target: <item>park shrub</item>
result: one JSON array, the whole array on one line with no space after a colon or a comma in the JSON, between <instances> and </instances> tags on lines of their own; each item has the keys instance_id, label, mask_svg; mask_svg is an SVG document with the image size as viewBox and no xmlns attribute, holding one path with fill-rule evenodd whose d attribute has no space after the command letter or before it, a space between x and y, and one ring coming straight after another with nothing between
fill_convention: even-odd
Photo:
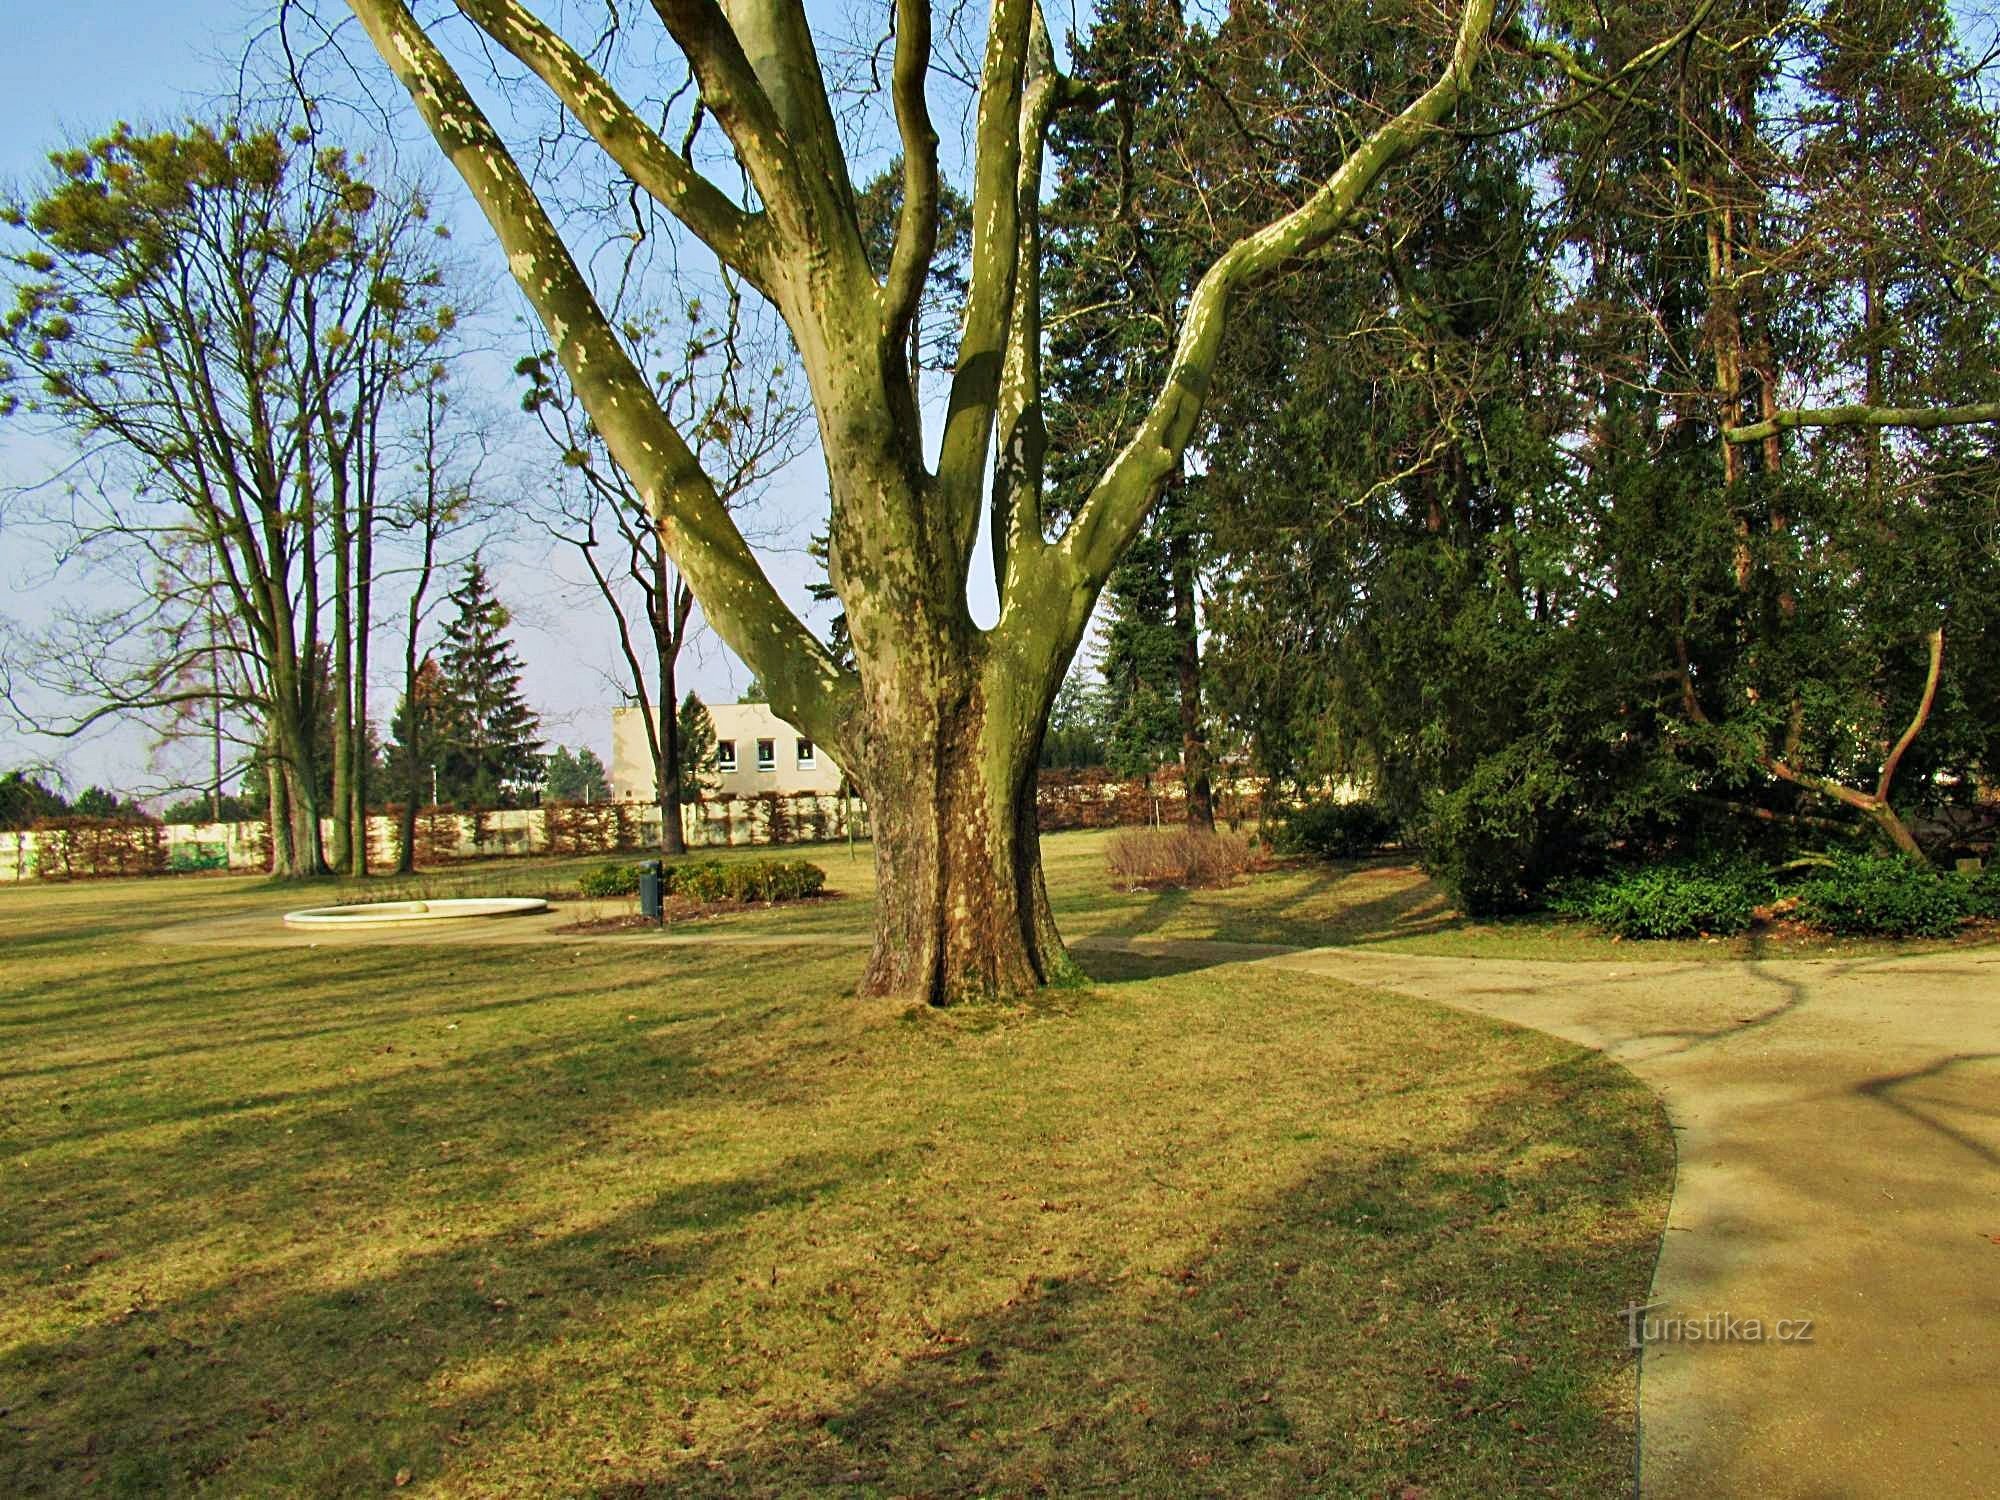
<instances>
[{"instance_id":1,"label":"park shrub","mask_svg":"<svg viewBox=\"0 0 2000 1500\"><path fill-rule=\"evenodd\" d=\"M1990 863L1968 881L1968 893L1972 915L2000 921L2000 864Z\"/></svg>"},{"instance_id":2,"label":"park shrub","mask_svg":"<svg viewBox=\"0 0 2000 1500\"><path fill-rule=\"evenodd\" d=\"M1815 927L1836 935L1949 936L1978 911L1980 902L1988 899L1978 881L1939 871L1904 857L1849 854L1834 857L1796 887L1798 917Z\"/></svg>"},{"instance_id":3,"label":"park shrub","mask_svg":"<svg viewBox=\"0 0 2000 1500\"><path fill-rule=\"evenodd\" d=\"M168 868L171 873L191 873L227 869L229 862L227 846L223 844L202 843L177 845L170 849Z\"/></svg>"},{"instance_id":4,"label":"park shrub","mask_svg":"<svg viewBox=\"0 0 2000 1500\"><path fill-rule=\"evenodd\" d=\"M1122 888L1171 886L1188 888L1226 885L1250 867L1253 855L1246 841L1237 835L1222 833L1199 833L1183 828L1130 830L1114 835L1107 847L1107 860L1114 884Z\"/></svg>"},{"instance_id":5,"label":"park shrub","mask_svg":"<svg viewBox=\"0 0 2000 1500\"><path fill-rule=\"evenodd\" d=\"M1306 854L1325 859L1352 858L1371 853L1396 838L1398 821L1372 801L1341 802L1329 798L1282 810L1276 815L1271 835L1272 846L1281 853Z\"/></svg>"},{"instance_id":6,"label":"park shrub","mask_svg":"<svg viewBox=\"0 0 2000 1500\"><path fill-rule=\"evenodd\" d=\"M637 893L640 869L635 863L607 862L583 873L578 880L579 891L584 898L599 899L633 896Z\"/></svg>"},{"instance_id":7,"label":"park shrub","mask_svg":"<svg viewBox=\"0 0 2000 1500\"><path fill-rule=\"evenodd\" d=\"M1659 939L1732 935L1749 929L1755 907L1770 897L1770 878L1754 865L1708 864L1668 864L1616 871L1596 878L1566 883L1552 891L1549 904L1555 910L1591 921L1608 932L1626 939Z\"/></svg>"},{"instance_id":8,"label":"park shrub","mask_svg":"<svg viewBox=\"0 0 2000 1500\"><path fill-rule=\"evenodd\" d=\"M1545 891L1558 879L1590 867L1603 841L1575 811L1576 779L1551 758L1530 747L1511 747L1480 762L1459 786L1430 794L1410 829L1424 867L1465 914L1478 917L1525 911L1542 906Z\"/></svg>"},{"instance_id":9,"label":"park shrub","mask_svg":"<svg viewBox=\"0 0 2000 1500\"><path fill-rule=\"evenodd\" d=\"M667 890L676 897L703 904L769 902L803 899L819 894L827 879L822 868L801 860L759 859L726 864L716 860L701 860L670 866L667 871Z\"/></svg>"}]
</instances>

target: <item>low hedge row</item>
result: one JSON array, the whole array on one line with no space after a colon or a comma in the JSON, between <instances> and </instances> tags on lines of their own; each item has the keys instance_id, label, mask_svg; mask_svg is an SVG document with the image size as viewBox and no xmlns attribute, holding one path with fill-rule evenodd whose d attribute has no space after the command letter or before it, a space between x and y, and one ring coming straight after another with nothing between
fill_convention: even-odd
<instances>
[{"instance_id":1,"label":"low hedge row","mask_svg":"<svg viewBox=\"0 0 2000 1500\"><path fill-rule=\"evenodd\" d=\"M1591 921L1609 933L1628 939L1660 939L1734 935L1750 928L1755 908L1773 895L1770 878L1752 866L1712 863L1699 865L1658 865L1565 884L1552 893L1549 904L1554 910Z\"/></svg>"},{"instance_id":2,"label":"low hedge row","mask_svg":"<svg viewBox=\"0 0 2000 1500\"><path fill-rule=\"evenodd\" d=\"M801 899L818 894L825 887L825 870L804 860L763 859L727 863L711 859L663 866L662 896L675 896L705 904L767 902ZM582 896L599 899L637 895L641 866L629 863L607 863L585 872L578 882Z\"/></svg>"},{"instance_id":3,"label":"low hedge row","mask_svg":"<svg viewBox=\"0 0 2000 1500\"><path fill-rule=\"evenodd\" d=\"M1753 865L1716 863L1659 865L1620 871L1563 886L1550 899L1552 909L1587 920L1620 937L1643 939L1733 935L1751 926L1754 909L1786 894L1794 898L1797 918L1816 929L1843 936L1940 937L1952 935L1970 918L2000 918L2000 866L1973 876L1941 871L1904 858L1845 854L1809 865L1791 885L1780 887L1771 874Z\"/></svg>"}]
</instances>

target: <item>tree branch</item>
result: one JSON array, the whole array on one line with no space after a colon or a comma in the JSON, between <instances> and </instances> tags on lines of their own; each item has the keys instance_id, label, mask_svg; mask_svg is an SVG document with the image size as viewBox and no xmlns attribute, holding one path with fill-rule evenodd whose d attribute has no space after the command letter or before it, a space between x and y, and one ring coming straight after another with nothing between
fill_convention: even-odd
<instances>
[{"instance_id":1,"label":"tree branch","mask_svg":"<svg viewBox=\"0 0 2000 1500\"><path fill-rule=\"evenodd\" d=\"M1372 132L1303 205L1233 244L1203 275L1189 300L1166 380L1139 428L1102 475L1056 546L1045 553L1063 573L1060 586L1097 588L1138 529L1191 438L1219 352L1230 298L1279 267L1322 246L1349 221L1363 198L1388 169L1413 153L1460 101L1486 45L1495 0L1466 0L1451 57L1443 74L1401 112Z\"/></svg>"},{"instance_id":2,"label":"tree branch","mask_svg":"<svg viewBox=\"0 0 2000 1500\"><path fill-rule=\"evenodd\" d=\"M663 541L704 602L711 625L770 687L777 710L830 745L840 746L853 685L771 585L679 431L660 409L643 373L635 367L598 305L574 259L511 154L447 60L400 0L348 0L378 50L397 74L444 153L467 185L503 245L510 269L549 333L556 353L618 464L634 479L649 509L660 521ZM695 0L660 0L668 10Z\"/></svg>"},{"instance_id":3,"label":"tree branch","mask_svg":"<svg viewBox=\"0 0 2000 1500\"><path fill-rule=\"evenodd\" d=\"M760 216L744 212L667 144L558 33L513 0L456 0L461 12L533 72L633 181L670 212L720 258L762 289L768 251Z\"/></svg>"},{"instance_id":4,"label":"tree branch","mask_svg":"<svg viewBox=\"0 0 2000 1500\"><path fill-rule=\"evenodd\" d=\"M998 400L998 439L991 499L991 541L996 587L1002 599L1006 596L1010 560L1024 560L1044 545L1042 505L1047 437L1042 404L1041 351L1042 340L1040 206L1046 132L1053 113L1064 96L1064 79L1057 69L1039 3L1033 13L1020 126L1018 184L1016 192L1017 274Z\"/></svg>"},{"instance_id":5,"label":"tree branch","mask_svg":"<svg viewBox=\"0 0 2000 1500\"><path fill-rule=\"evenodd\" d=\"M953 536L955 557L966 557L977 529L979 496L991 437L1018 268L1018 204L1022 95L1035 0L994 0L979 93L972 200L975 206L970 281L938 465L938 493Z\"/></svg>"},{"instance_id":6,"label":"tree branch","mask_svg":"<svg viewBox=\"0 0 2000 1500\"><path fill-rule=\"evenodd\" d=\"M1911 721L1882 764L1875 796L1876 802L1886 804L1893 779L1904 755L1925 724L1933 707L1940 680L1944 636L1943 627L1938 627L1927 634L1928 664L1923 695Z\"/></svg>"},{"instance_id":7,"label":"tree branch","mask_svg":"<svg viewBox=\"0 0 2000 1500\"><path fill-rule=\"evenodd\" d=\"M1953 407L1929 408L1892 408L1857 404L1826 408L1793 408L1780 411L1755 424L1723 429L1724 440L1737 444L1760 441L1773 436L1783 429L1849 427L1879 428L1894 427L1923 430L1954 426L2000 422L2000 402L1986 402Z\"/></svg>"},{"instance_id":8,"label":"tree branch","mask_svg":"<svg viewBox=\"0 0 2000 1500\"><path fill-rule=\"evenodd\" d=\"M883 297L885 342L900 346L909 336L937 245L939 185L937 133L930 116L925 92L931 52L930 0L895 0L896 38L891 89L903 152L903 199Z\"/></svg>"}]
</instances>

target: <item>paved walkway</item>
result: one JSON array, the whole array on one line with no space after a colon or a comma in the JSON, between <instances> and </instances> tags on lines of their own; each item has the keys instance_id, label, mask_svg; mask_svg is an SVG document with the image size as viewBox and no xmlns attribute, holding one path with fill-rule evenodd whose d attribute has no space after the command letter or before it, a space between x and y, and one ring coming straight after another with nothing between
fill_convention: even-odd
<instances>
[{"instance_id":1,"label":"paved walkway","mask_svg":"<svg viewBox=\"0 0 2000 1500\"><path fill-rule=\"evenodd\" d=\"M1649 1315L1663 1336L1647 1342L1641 1372L1641 1490L1648 1500L1858 1500L1862 1497L1988 1497L2000 1494L2000 949L1856 960L1726 963L1571 963L1430 958L1365 949L1308 949L1163 940L1082 939L1073 946L1217 963L1257 962L1424 998L1548 1032L1613 1056L1661 1094L1678 1137L1678 1172ZM846 946L844 937L622 934L593 939L548 930L577 914L428 930L337 935L336 941L632 941L649 943ZM291 946L325 939L279 927L268 913L166 928L162 941ZM1675 1339L1662 1319L1720 1327L1760 1319L1764 1342ZM1776 1320L1811 1320L1810 1342L1777 1343Z\"/></svg>"}]
</instances>

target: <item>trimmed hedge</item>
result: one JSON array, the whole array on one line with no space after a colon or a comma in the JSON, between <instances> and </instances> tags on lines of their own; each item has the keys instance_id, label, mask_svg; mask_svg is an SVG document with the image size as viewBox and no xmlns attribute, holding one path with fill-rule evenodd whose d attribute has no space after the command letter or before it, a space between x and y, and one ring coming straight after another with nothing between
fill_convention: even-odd
<instances>
[{"instance_id":1,"label":"trimmed hedge","mask_svg":"<svg viewBox=\"0 0 2000 1500\"><path fill-rule=\"evenodd\" d=\"M818 894L825 887L825 870L806 861L769 858L728 863L713 859L666 865L662 872L662 894L708 904L766 902L801 899ZM599 899L637 895L641 865L626 863L607 863L584 873L578 880L579 892L586 898Z\"/></svg>"},{"instance_id":2,"label":"trimmed hedge","mask_svg":"<svg viewBox=\"0 0 2000 1500\"><path fill-rule=\"evenodd\" d=\"M704 903L748 903L803 899L817 894L825 887L825 870L809 862L797 860L763 859L726 864L712 859L667 867L665 893Z\"/></svg>"},{"instance_id":3,"label":"trimmed hedge","mask_svg":"<svg viewBox=\"0 0 2000 1500\"><path fill-rule=\"evenodd\" d=\"M640 867L635 864L608 862L586 872L579 878L578 887L582 896L593 899L602 899L637 895Z\"/></svg>"}]
</instances>

